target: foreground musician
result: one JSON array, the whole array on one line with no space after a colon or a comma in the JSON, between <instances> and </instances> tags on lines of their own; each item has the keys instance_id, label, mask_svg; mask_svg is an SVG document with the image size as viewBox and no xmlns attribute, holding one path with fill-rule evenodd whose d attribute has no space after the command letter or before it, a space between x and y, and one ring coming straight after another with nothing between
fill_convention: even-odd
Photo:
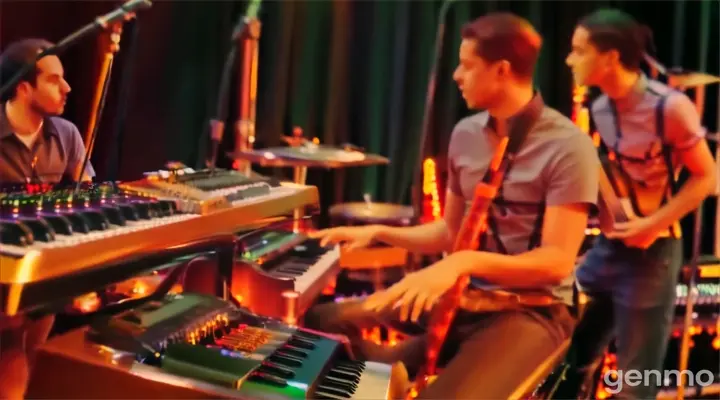
<instances>
[{"instance_id":1,"label":"foreground musician","mask_svg":"<svg viewBox=\"0 0 720 400\"><path fill-rule=\"evenodd\" d=\"M37 62L36 67L0 99L0 185L36 182L56 183L64 179L72 179L72 174L82 163L85 153L82 138L74 124L58 116L63 113L70 87L64 79L63 66L57 56L47 56ZM0 326L0 398L23 398L28 380L29 366L37 349L47 338L53 323L52 315L36 321L24 321L11 326ZM37 54L52 44L42 39L24 39L9 45L0 57L0 82L7 82L27 63L32 61ZM86 178L94 173L89 165Z\"/></svg>"},{"instance_id":2,"label":"foreground musician","mask_svg":"<svg viewBox=\"0 0 720 400\"><path fill-rule=\"evenodd\" d=\"M640 69L640 64L651 36L649 29L639 24L628 15L616 10L600 10L582 19L572 37L572 50L566 59L578 85L598 86L604 94L592 103L591 111L598 131L605 145L614 152L616 165L626 173L636 191L644 186L645 204L659 205L646 216L623 223L615 223L614 231L598 237L577 271L577 283L593 298L586 309L584 321L575 331L568 359L573 367L556 398L576 398L586 371L607 345L614 331L616 335L618 371L658 371L662 369L673 316L676 285L683 259L681 239L667 234L670 228L689 212L698 207L706 196L714 190L717 171L707 144L703 139L704 131L694 105L685 95L645 76ZM654 398L658 389L653 381L649 386L635 385L613 388L619 398ZM675 183L675 172L685 166L691 175L682 188L669 199L668 191Z\"/></svg>"},{"instance_id":3,"label":"foreground musician","mask_svg":"<svg viewBox=\"0 0 720 400\"><path fill-rule=\"evenodd\" d=\"M528 125L529 132L502 186L502 199L495 202L491 214L497 222L485 241L486 251L462 251L451 254L441 261L409 275L387 290L375 293L365 301L317 305L306 314L305 325L311 328L345 334L351 337L356 357L390 363L402 360L412 377L423 362L426 347L424 335L420 334L392 347L385 348L359 339L359 329L386 323L399 329L416 327L415 332L420 333L433 302L449 289L461 275L472 274L474 287L486 288L495 285L520 294L533 291L558 300L551 306L478 313L460 310L446 342L443 359L447 362L437 378L420 396L426 398L504 399L547 357L569 336L574 324L568 308L571 273L583 238L590 209L597 199L599 162L591 139L579 131L570 120L544 104L540 94L534 91L532 78L542 39L527 21L511 14L497 13L484 16L464 26L455 79L469 108L487 110L464 119L455 126L449 146L449 175L444 220L416 227L400 228L381 226L341 227L318 232L323 242L346 242L351 247L360 247L378 241L424 253L435 253L449 250L460 227L465 208L496 150L501 138L495 128L497 120L507 120L508 130L513 133L513 125Z\"/></svg>"}]
</instances>

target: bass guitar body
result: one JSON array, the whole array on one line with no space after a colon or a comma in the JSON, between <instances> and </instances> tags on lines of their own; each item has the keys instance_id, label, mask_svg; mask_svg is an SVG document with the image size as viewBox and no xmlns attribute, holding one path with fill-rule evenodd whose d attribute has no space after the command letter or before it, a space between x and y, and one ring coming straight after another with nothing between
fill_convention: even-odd
<instances>
[{"instance_id":1,"label":"bass guitar body","mask_svg":"<svg viewBox=\"0 0 720 400\"><path fill-rule=\"evenodd\" d=\"M667 187L647 187L637 184L633 184L625 172L614 162L607 157L601 157L601 168L599 172L599 197L598 201L600 228L605 233L613 232L615 223L626 222L652 214L661 206ZM674 224L671 229L663 230L655 239L662 237L669 237L678 233L679 227Z\"/></svg>"}]
</instances>

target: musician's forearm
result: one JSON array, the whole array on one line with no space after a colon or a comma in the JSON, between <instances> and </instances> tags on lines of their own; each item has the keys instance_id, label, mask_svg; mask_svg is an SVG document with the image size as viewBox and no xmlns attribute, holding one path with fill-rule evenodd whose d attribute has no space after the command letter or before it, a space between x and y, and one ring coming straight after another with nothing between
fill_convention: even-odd
<instances>
[{"instance_id":1,"label":"musician's forearm","mask_svg":"<svg viewBox=\"0 0 720 400\"><path fill-rule=\"evenodd\" d=\"M455 253L460 274L468 274L479 277L492 283L509 287L533 287L557 284L569 275L574 267L575 257L558 248L550 246L545 246L517 255L512 255L475 251L466 251Z\"/></svg>"},{"instance_id":2,"label":"musician's forearm","mask_svg":"<svg viewBox=\"0 0 720 400\"><path fill-rule=\"evenodd\" d=\"M685 215L699 207L703 200L714 191L716 184L714 174L699 176L691 176L685 183L680 191L653 215L653 217L659 227L666 227L683 218Z\"/></svg>"},{"instance_id":3,"label":"musician's forearm","mask_svg":"<svg viewBox=\"0 0 720 400\"><path fill-rule=\"evenodd\" d=\"M390 245L407 249L412 252L428 254L437 253L449 250L450 236L447 226L444 220L439 221L412 227L394 227L384 226L380 228L375 238L377 240Z\"/></svg>"}]
</instances>

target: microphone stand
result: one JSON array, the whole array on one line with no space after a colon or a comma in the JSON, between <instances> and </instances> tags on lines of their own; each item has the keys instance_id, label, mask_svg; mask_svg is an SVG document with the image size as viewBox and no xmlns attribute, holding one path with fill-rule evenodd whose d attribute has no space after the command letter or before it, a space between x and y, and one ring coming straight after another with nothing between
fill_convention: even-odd
<instances>
[{"instance_id":1,"label":"microphone stand","mask_svg":"<svg viewBox=\"0 0 720 400\"><path fill-rule=\"evenodd\" d=\"M245 35L248 25L257 24L257 34L259 38L259 23L257 17L260 6L260 0L251 0L245 15L240 18L236 25L232 35L233 43L225 61L221 78L216 108L216 116L210 120L211 152L211 157L207 164L211 174L215 173L218 151L224 133L225 123L227 119L231 76L232 68L237 55L241 40ZM224 299L229 299L229 288L228 283L232 274L231 267L233 262L228 263L220 263L218 270L220 281L219 296ZM241 80L241 92L248 91L256 92L256 86L253 81L252 89L245 79ZM257 77L257 61L255 61L255 68L253 76ZM254 120L253 122L253 140L254 138ZM245 50L244 57L248 56ZM236 140L236 149L239 144Z\"/></svg>"},{"instance_id":2,"label":"microphone stand","mask_svg":"<svg viewBox=\"0 0 720 400\"><path fill-rule=\"evenodd\" d=\"M114 54L119 51L119 46L122 30L122 23L135 17L134 10L142 8L148 8L153 4L147 0L130 0L114 11L108 14L107 20L100 22L103 17L97 19L93 26L98 26L104 28L110 27L109 35L110 43L105 53L95 94L93 101L88 129L85 139L85 146L86 148L84 160L75 172L75 177L76 183L75 192L77 193L80 189L86 169L92 154L99 127L98 121L100 121L103 113L111 76L111 72L114 59ZM93 28L94 31L100 28Z\"/></svg>"},{"instance_id":3,"label":"microphone stand","mask_svg":"<svg viewBox=\"0 0 720 400\"><path fill-rule=\"evenodd\" d=\"M126 56L124 63L121 67L122 74L120 78L120 90L115 125L111 135L111 152L106 162L106 169L107 181L115 181L119 172L122 155L122 138L126 122L128 103L132 87L131 83L137 51L137 43L139 31L139 20L137 18L129 22L126 32L129 32L129 45L125 45L126 51Z\"/></svg>"},{"instance_id":4,"label":"microphone stand","mask_svg":"<svg viewBox=\"0 0 720 400\"><path fill-rule=\"evenodd\" d=\"M715 211L716 217L715 223L714 250L714 254L716 258L720 259L720 179L719 177L717 184L715 192L716 200L716 207ZM716 164L720 167L720 140L717 140L715 146L716 146L715 157ZM718 139L720 139L720 133L718 133ZM717 119L720 121L720 114ZM720 123L717 125L720 126Z\"/></svg>"},{"instance_id":5,"label":"microphone stand","mask_svg":"<svg viewBox=\"0 0 720 400\"><path fill-rule=\"evenodd\" d=\"M215 171L218 151L224 132L225 120L227 119L229 94L230 73L236 57L237 49L233 45L225 61L221 78L216 108L217 108L216 117L210 120L211 154L211 158L207 163L212 175Z\"/></svg>"},{"instance_id":6,"label":"microphone stand","mask_svg":"<svg viewBox=\"0 0 720 400\"><path fill-rule=\"evenodd\" d=\"M715 193L716 199L716 205L715 212L716 216L715 225L715 235L714 254L716 258L720 259L720 178L717 179ZM720 113L718 113L716 126L717 132L715 135L715 161L719 169L720 167ZM718 91L718 103L720 106L720 88Z\"/></svg>"},{"instance_id":7,"label":"microphone stand","mask_svg":"<svg viewBox=\"0 0 720 400\"><path fill-rule=\"evenodd\" d=\"M698 274L699 255L702 238L702 227L703 203L695 210L694 227L692 243L692 250L689 275L687 286L687 297L683 323L683 332L680 345L679 356L679 371L686 371L688 366L690 347L690 330L693 320L693 312L694 304L698 294L696 287L696 282ZM676 399L680 400L684 398L686 379L682 373L677 383L678 387Z\"/></svg>"},{"instance_id":8,"label":"microphone stand","mask_svg":"<svg viewBox=\"0 0 720 400\"><path fill-rule=\"evenodd\" d=\"M422 211L422 199L423 195L422 186L422 173L423 159L425 155L425 145L431 129L431 114L433 110L436 85L437 72L442 52L445 33L445 21L450 8L454 0L446 0L443 4L440 10L438 27L436 35L433 64L429 76L421 133L418 152L418 158L413 178L411 199L416 216L419 218Z\"/></svg>"},{"instance_id":9,"label":"microphone stand","mask_svg":"<svg viewBox=\"0 0 720 400\"><path fill-rule=\"evenodd\" d=\"M235 147L236 152L252 150L255 141L256 125L256 113L257 83L259 59L259 41L261 33L261 24L258 16L261 0L251 0L245 20L245 25L243 31L236 31L234 37L242 51L242 62L240 66L241 75L239 91L240 96L238 118L235 125L236 140ZM251 173L251 163L246 161L241 161L238 168L248 177Z\"/></svg>"},{"instance_id":10,"label":"microphone stand","mask_svg":"<svg viewBox=\"0 0 720 400\"><path fill-rule=\"evenodd\" d=\"M109 38L110 42L107 46L104 55L91 107L91 111L86 133L84 138L85 148L85 156L82 163L75 172L76 186L76 192L79 191L90 157L93 151L102 114L104 110L108 89L110 85L112 68L115 54L119 51L122 32L122 22L116 22L110 26Z\"/></svg>"},{"instance_id":11,"label":"microphone stand","mask_svg":"<svg viewBox=\"0 0 720 400\"><path fill-rule=\"evenodd\" d=\"M211 158L208 162L208 166L213 174L216 167L218 150L221 143L227 118L232 67L239 51L242 51L241 76L239 80L239 100L240 108L237 122L235 127L236 131L235 152L245 151L252 148L255 138L255 117L257 86L258 52L258 42L260 35L260 23L258 17L261 0L251 0L245 15L240 18L233 32L232 37L233 44L224 65L218 96L216 117L210 120L211 144ZM251 172L249 163L243 162L243 168L239 168L248 176Z\"/></svg>"}]
</instances>

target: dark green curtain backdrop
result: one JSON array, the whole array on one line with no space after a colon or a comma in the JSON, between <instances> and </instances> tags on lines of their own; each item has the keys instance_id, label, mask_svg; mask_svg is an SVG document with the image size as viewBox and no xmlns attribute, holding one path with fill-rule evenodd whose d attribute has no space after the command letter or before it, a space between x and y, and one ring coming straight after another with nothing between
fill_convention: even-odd
<instances>
[{"instance_id":1,"label":"dark green curtain backdrop","mask_svg":"<svg viewBox=\"0 0 720 400\"><path fill-rule=\"evenodd\" d=\"M362 179L362 184L348 186L345 200L357 200L365 191L381 201L406 202L417 155L425 98L441 1L267 1L262 4L262 27L257 124L258 146L280 145L280 135L289 134L292 127L300 126L310 138L315 136L328 145L351 142L392 159L391 166L349 171L353 179ZM623 7L656 29L660 60L698 69L700 32L695 26L701 6L717 7L717 2L654 2L657 13L650 17L637 2L572 2L456 1L448 15L430 136L426 145L427 154L442 157L452 127L459 118L468 114L450 77L456 63L460 26L474 17L492 10L508 10L527 17L543 34L545 43L537 74L537 84L548 103L568 113L570 102L570 77L564 62L574 24L580 16L602 5ZM237 18L245 9L245 2L176 2L172 8L173 46L168 58L177 62L165 78L171 104L174 142L169 151L173 158L189 161L204 160L207 142L200 135L206 132L207 119L214 110L216 91L223 60L230 45L230 33ZM673 50L669 27L678 24L683 35ZM715 28L715 36L704 49L717 48L717 15L706 22ZM685 11L680 22L673 13L678 3ZM717 69L717 60L708 62L706 53L704 67ZM231 148L232 132L227 130L226 147ZM707 109L711 109L714 100L710 94Z\"/></svg>"},{"instance_id":2,"label":"dark green curtain backdrop","mask_svg":"<svg viewBox=\"0 0 720 400\"><path fill-rule=\"evenodd\" d=\"M257 122L258 147L280 145L280 136L291 132L292 127L300 126L308 137L317 137L325 144L352 143L392 159L388 167L357 168L345 171L311 171L308 182L320 186L323 204L360 200L366 192L378 201L409 204L414 171L419 162L418 155L429 72L432 62L441 1L312 1L263 1ZM473 18L493 10L512 11L529 19L544 36L544 47L536 75L537 84L547 103L569 115L570 106L571 78L564 61L576 21L583 15L603 6L623 8L654 29L659 59L666 64L718 73L718 1L652 2L653 14L647 13L649 2L597 1L455 1L447 17L430 133L425 144L425 155L436 157L444 174L444 154L453 125L468 113L451 78L457 59L461 26ZM173 134L181 137L169 151L173 158L202 163L207 153L206 120L215 107L215 94L223 59L228 49L230 33L237 18L247 8L244 2L178 2L173 5L173 35L176 39L170 60L178 60L178 68L167 76L173 107ZM708 88L705 124L716 131L717 89ZM233 131L227 130L224 149L232 149Z\"/></svg>"},{"instance_id":3,"label":"dark green curtain backdrop","mask_svg":"<svg viewBox=\"0 0 720 400\"><path fill-rule=\"evenodd\" d=\"M409 204L413 172L417 166L425 100L441 1L289 0L263 2L260 17L262 24L259 76L256 147L275 146L295 125L327 145L349 142L392 159L389 167L356 168L342 171L311 171L307 182L319 186L324 207L336 202L359 201L366 192L378 201ZM239 16L245 12L246 1L155 1L152 9L140 13L135 41L128 26L116 62L111 91L92 161L101 178L136 179L144 171L160 168L167 160L179 160L191 165L202 165L208 153L208 119L214 114L221 69L230 45L231 32ZM446 29L425 155L436 157L443 176L445 164L444 154L453 125L468 113L450 77L456 64L462 24L491 10L508 10L528 18L544 36L544 45L535 80L547 103L569 116L571 97L571 78L564 61L576 20L598 7L611 6L625 9L654 30L659 60L665 64L719 74L720 7L718 1L459 1L454 2L445 21ZM32 2L2 2L0 41L4 44L21 36L45 36L56 41L114 6L114 1L83 2L83 8L67 1L74 11L59 20L58 1ZM92 54L92 40L69 52L65 60L70 82L75 88L66 116L83 128L91 95L90 64L100 62L78 54ZM717 85L707 88L704 122L712 132L717 131ZM223 151L233 148L232 126L236 116L236 99L232 98ZM130 92L125 112L117 102L121 85ZM132 77L122 80L128 54L134 54ZM714 208L708 200L706 219L714 218ZM260 170L268 174L283 173L289 176L289 171ZM233 81L232 92L236 95L240 85ZM711 234L702 248L710 249ZM229 167L230 161L223 158L220 165Z\"/></svg>"}]
</instances>

